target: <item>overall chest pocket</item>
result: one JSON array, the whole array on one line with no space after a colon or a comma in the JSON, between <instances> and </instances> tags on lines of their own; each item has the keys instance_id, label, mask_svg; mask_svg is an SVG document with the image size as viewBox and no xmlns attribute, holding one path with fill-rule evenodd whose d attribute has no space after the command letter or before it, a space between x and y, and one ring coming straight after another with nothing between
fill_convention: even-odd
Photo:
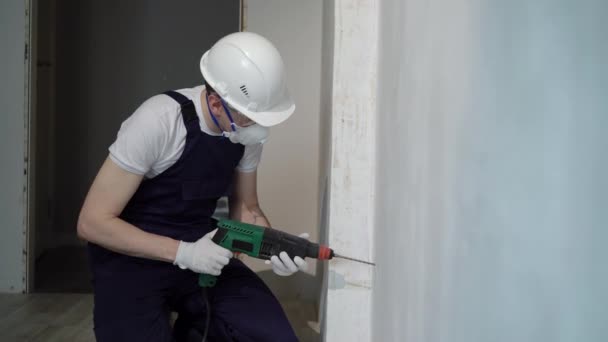
<instances>
[{"instance_id":1,"label":"overall chest pocket","mask_svg":"<svg viewBox=\"0 0 608 342\"><path fill-rule=\"evenodd\" d=\"M199 180L187 180L182 182L182 198L185 200L195 200L216 199L229 194L230 186L230 182L220 181L208 181L197 179Z\"/></svg>"}]
</instances>

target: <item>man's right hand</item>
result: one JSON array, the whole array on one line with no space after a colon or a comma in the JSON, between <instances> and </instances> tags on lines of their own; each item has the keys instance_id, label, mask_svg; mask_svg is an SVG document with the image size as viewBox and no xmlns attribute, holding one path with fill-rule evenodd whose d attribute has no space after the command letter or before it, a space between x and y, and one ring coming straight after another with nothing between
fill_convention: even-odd
<instances>
[{"instance_id":1,"label":"man's right hand","mask_svg":"<svg viewBox=\"0 0 608 342\"><path fill-rule=\"evenodd\" d=\"M202 273L216 276L220 275L222 268L228 264L233 255L231 251L220 246L213 242L212 238L218 230L216 229L203 237L197 241L192 243L188 242L180 241L174 263L183 269L189 269L197 273Z\"/></svg>"}]
</instances>

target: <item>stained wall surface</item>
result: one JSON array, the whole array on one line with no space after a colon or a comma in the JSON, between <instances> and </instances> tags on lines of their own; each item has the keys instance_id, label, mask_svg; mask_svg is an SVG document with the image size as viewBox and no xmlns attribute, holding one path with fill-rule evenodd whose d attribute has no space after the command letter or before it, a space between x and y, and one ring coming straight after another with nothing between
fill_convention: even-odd
<instances>
[{"instance_id":1,"label":"stained wall surface","mask_svg":"<svg viewBox=\"0 0 608 342\"><path fill-rule=\"evenodd\" d=\"M324 45L323 70L329 70L332 76L324 75L322 89L330 93L331 99L326 98L328 93L323 94L322 107L325 115L331 114L330 120L324 118L322 122L330 122L330 128L322 131L323 164L322 191L322 237L337 253L360 259L368 260L372 257L374 213L375 156L376 150L375 138L377 121L376 114L377 64L377 39L378 1L356 1L336 0L326 5L328 14L324 21L324 42L330 46ZM322 308L322 327L325 341L370 341L372 284L373 267L341 259L335 259L327 264L324 282L326 291Z\"/></svg>"}]
</instances>

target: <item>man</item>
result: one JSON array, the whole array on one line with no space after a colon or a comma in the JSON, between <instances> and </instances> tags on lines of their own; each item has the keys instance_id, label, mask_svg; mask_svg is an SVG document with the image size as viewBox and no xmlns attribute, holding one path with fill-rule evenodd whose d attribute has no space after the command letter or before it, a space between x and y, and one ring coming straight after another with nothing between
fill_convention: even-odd
<instances>
[{"instance_id":1,"label":"man","mask_svg":"<svg viewBox=\"0 0 608 342\"><path fill-rule=\"evenodd\" d=\"M232 219L264 226L270 225L258 204L256 170L269 127L283 122L296 110L286 87L283 62L276 48L266 39L253 33L239 32L220 39L201 59L200 68L206 83L202 86L154 96L142 104L122 125L108 157L97 175L85 200L78 222L78 235L88 241L95 294L94 327L97 341L184 341L196 331L214 341L293 341L297 340L277 300L259 278L229 251L210 241L215 232L210 220L219 198L230 191L230 215ZM292 260L285 252L271 258L272 269L279 275L289 275L306 267L305 261L298 257ZM197 280L200 272L219 276L216 286L208 290L209 312ZM169 318L172 310L178 315L172 331Z\"/></svg>"}]
</instances>

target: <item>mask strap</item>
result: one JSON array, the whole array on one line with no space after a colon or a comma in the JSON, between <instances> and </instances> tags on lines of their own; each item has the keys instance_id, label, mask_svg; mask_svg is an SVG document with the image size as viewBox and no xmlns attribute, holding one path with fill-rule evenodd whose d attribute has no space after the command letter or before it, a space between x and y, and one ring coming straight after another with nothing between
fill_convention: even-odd
<instances>
[{"instance_id":1,"label":"mask strap","mask_svg":"<svg viewBox=\"0 0 608 342\"><path fill-rule=\"evenodd\" d=\"M233 132L236 132L236 125L232 117L231 113L226 104L224 100L222 99L221 98L221 103L227 114L231 123L231 127Z\"/></svg>"},{"instance_id":2,"label":"mask strap","mask_svg":"<svg viewBox=\"0 0 608 342\"><path fill-rule=\"evenodd\" d=\"M206 94L206 101L210 117L211 117L213 121L220 130L221 131L223 132L223 130L219 124L219 123L215 117L212 113L209 103L208 98L208 96L210 95ZM223 133L222 134L223 136Z\"/></svg>"}]
</instances>

